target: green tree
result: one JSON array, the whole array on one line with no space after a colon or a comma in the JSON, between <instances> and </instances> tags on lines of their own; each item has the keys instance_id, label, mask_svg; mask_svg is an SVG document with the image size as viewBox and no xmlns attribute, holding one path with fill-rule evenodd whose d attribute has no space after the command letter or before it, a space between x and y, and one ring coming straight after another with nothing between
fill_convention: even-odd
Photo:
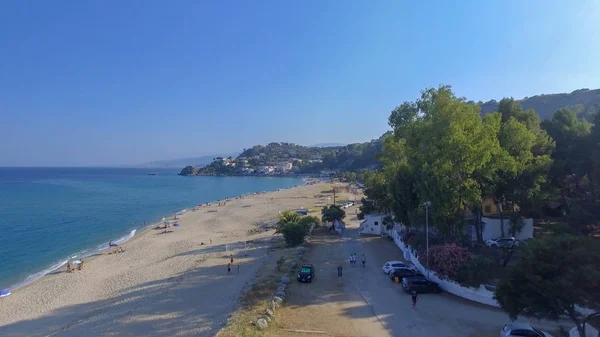
<instances>
[{"instance_id":1,"label":"green tree","mask_svg":"<svg viewBox=\"0 0 600 337\"><path fill-rule=\"evenodd\" d=\"M600 245L596 240L582 237L566 236L557 237L547 237L532 241L524 251L522 256L506 278L501 281L496 288L495 297L503 309L513 319L522 314L542 318L557 320L564 315L568 316L576 325L583 337L582 315L577 311L577 307L589 308L596 306L600 301Z\"/></svg>"},{"instance_id":2,"label":"green tree","mask_svg":"<svg viewBox=\"0 0 600 337\"><path fill-rule=\"evenodd\" d=\"M577 181L584 177L589 171L590 163L589 148L586 144L591 131L592 124L583 119L579 119L574 111L566 109L559 109L554 115L551 121L544 121L542 124L544 128L556 143L556 147L552 155L554 162L552 169L552 174L555 184L566 190L565 182L567 177L575 177Z\"/></svg>"},{"instance_id":3,"label":"green tree","mask_svg":"<svg viewBox=\"0 0 600 337\"><path fill-rule=\"evenodd\" d=\"M345 212L340 206L336 205L333 205L329 206L324 206L321 212L322 214L322 218L323 222L332 222L337 220L340 221L344 219L346 215Z\"/></svg>"},{"instance_id":4,"label":"green tree","mask_svg":"<svg viewBox=\"0 0 600 337\"><path fill-rule=\"evenodd\" d=\"M305 215L307 216L303 216L296 222L300 225L303 226L308 230L313 224L316 225L319 223L319 219L317 217L309 215Z\"/></svg>"},{"instance_id":5,"label":"green tree","mask_svg":"<svg viewBox=\"0 0 600 337\"><path fill-rule=\"evenodd\" d=\"M372 211L383 212L387 212L391 209L392 203L392 197L389 190L386 175L381 171L371 171L365 173L363 177L364 181L364 192L371 204Z\"/></svg>"},{"instance_id":6,"label":"green tree","mask_svg":"<svg viewBox=\"0 0 600 337\"><path fill-rule=\"evenodd\" d=\"M283 212L279 215L279 216L276 229L275 234L281 233L282 229L289 223L297 223L301 220L301 215L296 212L297 211L288 210Z\"/></svg>"},{"instance_id":7,"label":"green tree","mask_svg":"<svg viewBox=\"0 0 600 337\"><path fill-rule=\"evenodd\" d=\"M392 112L389 121L397 138L404 140L407 160L413 168L411 174L416 185L414 189L419 198L419 204L429 199L435 207L431 208L432 221L442 233L455 237L461 235L464 222L464 208L480 201L482 193L480 184L476 179L479 170L490 162L498 147L497 135L499 123L489 123L480 117L478 105L466 103L465 99L456 97L448 86L442 86L437 89L428 89L422 92L421 98L413 103L405 103Z\"/></svg>"},{"instance_id":8,"label":"green tree","mask_svg":"<svg viewBox=\"0 0 600 337\"><path fill-rule=\"evenodd\" d=\"M306 227L297 223L288 223L284 225L281 231L284 237L287 244L291 246L295 246L301 244L304 240L307 233Z\"/></svg>"}]
</instances>

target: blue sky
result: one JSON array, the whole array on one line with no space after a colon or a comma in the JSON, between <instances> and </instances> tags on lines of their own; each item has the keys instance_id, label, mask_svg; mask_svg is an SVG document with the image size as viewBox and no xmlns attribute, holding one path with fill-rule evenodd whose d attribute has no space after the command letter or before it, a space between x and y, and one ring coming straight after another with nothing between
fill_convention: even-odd
<instances>
[{"instance_id":1,"label":"blue sky","mask_svg":"<svg viewBox=\"0 0 600 337\"><path fill-rule=\"evenodd\" d=\"M153 160L235 152L252 145L280 141L308 144L331 142L358 142L376 138L388 129L387 120L390 111L405 100L415 100L423 88L449 83L458 94L474 100L499 99L507 95L517 98L543 93L570 92L578 88L600 88L600 43L595 42L600 28L600 1L341 1L155 1L151 0L55 1L2 0L0 8L0 166L82 166L130 164Z\"/></svg>"}]
</instances>

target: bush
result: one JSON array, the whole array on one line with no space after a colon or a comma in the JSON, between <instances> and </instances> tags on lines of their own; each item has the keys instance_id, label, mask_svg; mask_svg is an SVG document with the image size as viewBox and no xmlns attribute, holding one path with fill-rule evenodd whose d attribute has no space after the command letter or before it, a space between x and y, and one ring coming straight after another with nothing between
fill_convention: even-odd
<instances>
[{"instance_id":1,"label":"bush","mask_svg":"<svg viewBox=\"0 0 600 337\"><path fill-rule=\"evenodd\" d=\"M465 262L469 260L472 254L465 248L452 243L452 244L437 245L429 248L429 268L441 277L445 277L454 280L458 272ZM419 253L419 260L424 267L427 263L427 254L424 248Z\"/></svg>"},{"instance_id":2,"label":"bush","mask_svg":"<svg viewBox=\"0 0 600 337\"><path fill-rule=\"evenodd\" d=\"M303 226L304 226L307 231L309 230L311 225L320 223L319 222L319 220L317 217L308 215L300 218L297 222L299 224Z\"/></svg>"},{"instance_id":3,"label":"bush","mask_svg":"<svg viewBox=\"0 0 600 337\"><path fill-rule=\"evenodd\" d=\"M293 246L299 245L303 242L305 237L307 233L306 227L297 223L288 223L283 227L281 231L287 244Z\"/></svg>"},{"instance_id":4,"label":"bush","mask_svg":"<svg viewBox=\"0 0 600 337\"><path fill-rule=\"evenodd\" d=\"M496 267L496 263L490 259L484 256L476 254L473 254L461 267L458 271L455 280L462 285L476 288L490 281L494 275L494 268Z\"/></svg>"},{"instance_id":5,"label":"bush","mask_svg":"<svg viewBox=\"0 0 600 337\"><path fill-rule=\"evenodd\" d=\"M426 248L427 239L425 232L414 232L413 235L409 236L406 242L414 249L418 251ZM429 237L429 244L430 248L434 246L439 245L443 243L441 239L437 236L430 234Z\"/></svg>"},{"instance_id":6,"label":"bush","mask_svg":"<svg viewBox=\"0 0 600 337\"><path fill-rule=\"evenodd\" d=\"M415 234L415 232L407 231L409 230L404 230L403 232L402 230L401 237L402 241L406 244L409 244L409 242L411 239Z\"/></svg>"}]
</instances>

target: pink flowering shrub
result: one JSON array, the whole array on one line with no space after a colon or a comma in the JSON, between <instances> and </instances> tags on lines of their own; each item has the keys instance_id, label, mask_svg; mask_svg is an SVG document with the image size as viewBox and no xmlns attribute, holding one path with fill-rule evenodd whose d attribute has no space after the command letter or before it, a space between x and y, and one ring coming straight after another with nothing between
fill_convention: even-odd
<instances>
[{"instance_id":1,"label":"pink flowering shrub","mask_svg":"<svg viewBox=\"0 0 600 337\"><path fill-rule=\"evenodd\" d=\"M449 244L437 245L429 248L429 265L431 270L435 272L439 276L454 279L459 271L466 262L470 259L471 253L465 248L453 243ZM427 263L427 254L425 249L421 249L419 252L419 262L425 267Z\"/></svg>"}]
</instances>

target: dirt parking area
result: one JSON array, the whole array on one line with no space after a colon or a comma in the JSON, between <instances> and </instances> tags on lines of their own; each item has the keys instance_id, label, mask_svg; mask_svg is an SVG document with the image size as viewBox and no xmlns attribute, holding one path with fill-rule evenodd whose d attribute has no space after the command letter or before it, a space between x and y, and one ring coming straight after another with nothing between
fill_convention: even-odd
<instances>
[{"instance_id":1,"label":"dirt parking area","mask_svg":"<svg viewBox=\"0 0 600 337\"><path fill-rule=\"evenodd\" d=\"M448 293L436 294L420 294L417 309L412 309L411 298L382 271L382 265L388 260L404 260L401 252L391 239L377 237L362 237L358 235L359 220L347 219L347 232L342 236L325 234L313 235L305 260L316 267L316 275L313 283L301 284L293 280L294 284L289 291L286 305L276 312L276 319L266 332L265 336L370 336L374 337L385 336L420 337L424 336L449 337L497 337L502 326L510 321L507 315L500 309L468 301ZM555 332L559 323L524 319L519 320L528 321L544 330ZM349 266L348 259L351 253L366 257L366 268ZM342 281L338 284L337 269L340 264L344 269Z\"/></svg>"},{"instance_id":2,"label":"dirt parking area","mask_svg":"<svg viewBox=\"0 0 600 337\"><path fill-rule=\"evenodd\" d=\"M372 309L354 288L353 284L349 281L351 272L343 252L343 239L335 235L327 235L313 236L305 260L315 265L315 280L311 283L298 283L290 288L286 305L281 309L277 311L274 323L267 331L266 336L276 337L311 336L391 336L385 330L373 313ZM340 264L344 267L342 282L337 279L337 268Z\"/></svg>"}]
</instances>

